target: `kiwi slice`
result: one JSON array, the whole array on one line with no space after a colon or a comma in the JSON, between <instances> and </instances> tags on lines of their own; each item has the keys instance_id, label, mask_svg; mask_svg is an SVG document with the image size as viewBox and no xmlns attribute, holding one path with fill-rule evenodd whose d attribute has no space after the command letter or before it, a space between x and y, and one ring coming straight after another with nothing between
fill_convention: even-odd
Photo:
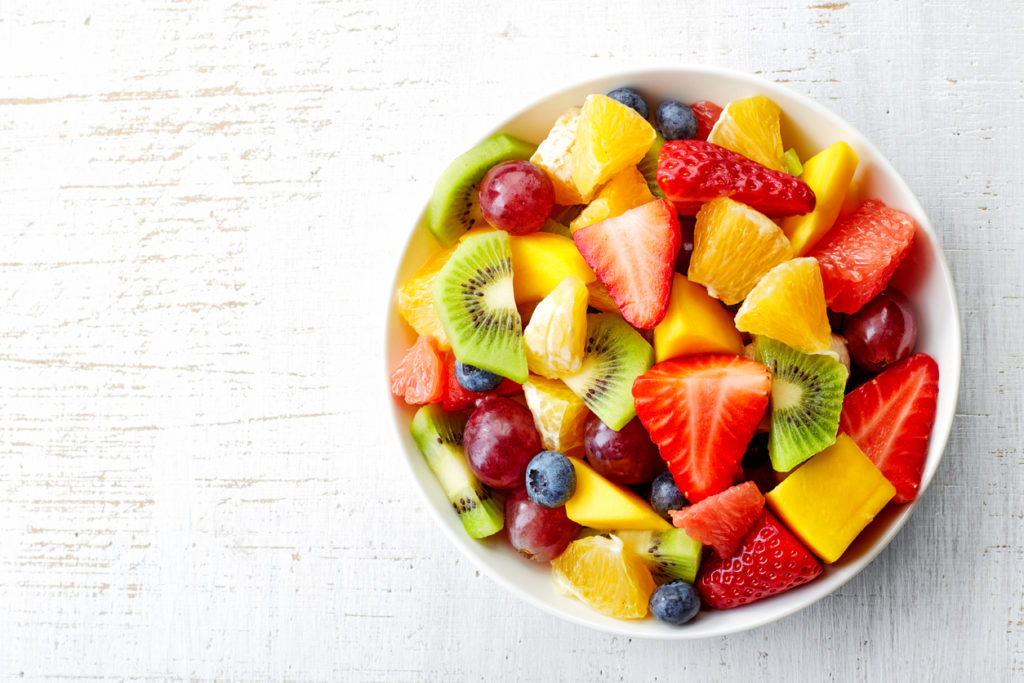
<instances>
[{"instance_id":1,"label":"kiwi slice","mask_svg":"<svg viewBox=\"0 0 1024 683\"><path fill-rule=\"evenodd\" d=\"M528 370L522 335L522 324L514 296L511 247L508 233L499 230L468 236L458 247L436 276L433 292L434 307L457 360L522 383L528 378Z\"/></svg>"},{"instance_id":2,"label":"kiwi slice","mask_svg":"<svg viewBox=\"0 0 1024 683\"><path fill-rule=\"evenodd\" d=\"M536 149L533 145L506 134L496 134L484 140L455 159L438 178L427 211L427 226L441 244L447 246L453 243L476 223L484 220L479 205L478 194L479 184L489 169L500 162L511 160L528 160Z\"/></svg>"},{"instance_id":3,"label":"kiwi slice","mask_svg":"<svg viewBox=\"0 0 1024 683\"><path fill-rule=\"evenodd\" d=\"M655 198L665 198L665 194L657 183L657 177L658 156L661 148L666 141L663 137L659 134L650 148L637 167L646 180L649 189Z\"/></svg>"},{"instance_id":4,"label":"kiwi slice","mask_svg":"<svg viewBox=\"0 0 1024 683\"><path fill-rule=\"evenodd\" d=\"M572 391L610 428L617 431L621 429L636 415L632 391L634 380L654 365L654 353L650 344L630 325L618 315L607 313L587 315L588 333L581 369L577 373L562 378Z\"/></svg>"},{"instance_id":5,"label":"kiwi slice","mask_svg":"<svg viewBox=\"0 0 1024 683\"><path fill-rule=\"evenodd\" d=\"M462 444L466 415L462 413L447 413L436 404L429 404L420 408L414 416L410 429L413 438L459 517L468 535L473 538L483 538L502 530L504 519L503 506L494 498L492 492L476 478L468 467Z\"/></svg>"},{"instance_id":6,"label":"kiwi slice","mask_svg":"<svg viewBox=\"0 0 1024 683\"><path fill-rule=\"evenodd\" d=\"M701 558L702 544L688 536L684 530L676 528L664 531L619 531L615 532L634 553L643 559L653 572L667 580L680 579L691 584L695 581Z\"/></svg>"},{"instance_id":7,"label":"kiwi slice","mask_svg":"<svg viewBox=\"0 0 1024 683\"><path fill-rule=\"evenodd\" d=\"M837 435L848 372L843 364L829 355L803 353L771 338L759 335L754 342L755 359L769 368L772 374L771 397L771 423L768 448L773 469L779 472L786 472L834 443Z\"/></svg>"}]
</instances>

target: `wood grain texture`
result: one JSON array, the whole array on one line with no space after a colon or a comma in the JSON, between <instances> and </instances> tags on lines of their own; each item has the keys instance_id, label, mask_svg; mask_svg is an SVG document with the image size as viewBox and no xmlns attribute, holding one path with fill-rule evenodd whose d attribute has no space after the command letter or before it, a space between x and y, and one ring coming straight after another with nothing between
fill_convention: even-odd
<instances>
[{"instance_id":1,"label":"wood grain texture","mask_svg":"<svg viewBox=\"0 0 1024 683\"><path fill-rule=\"evenodd\" d=\"M656 2L514 3L378 1L211 2L160 0L142 3L0 0L0 600L0 676L25 679L536 680L772 680L901 681L1024 680L1024 372L1024 194L1024 94L1024 6L1019 2L690 3L673 11ZM910 524L868 569L828 599L789 619L748 633L696 643L635 642L565 624L520 602L468 566L433 525L391 446L380 404L380 318L398 249L412 217L450 156L506 115L509 107L578 80L631 67L700 61L755 72L823 102L869 135L908 180L938 229L957 285L964 331L964 373L957 419L941 469Z\"/></svg>"}]
</instances>

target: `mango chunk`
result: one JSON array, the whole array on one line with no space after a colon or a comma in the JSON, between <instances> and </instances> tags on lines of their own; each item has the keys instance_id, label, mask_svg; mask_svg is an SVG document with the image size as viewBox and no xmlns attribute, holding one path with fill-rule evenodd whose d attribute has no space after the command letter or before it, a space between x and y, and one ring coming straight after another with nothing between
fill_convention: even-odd
<instances>
[{"instance_id":1,"label":"mango chunk","mask_svg":"<svg viewBox=\"0 0 1024 683\"><path fill-rule=\"evenodd\" d=\"M548 295L567 277L575 274L585 285L596 281L596 275L583 258L571 238L548 232L536 232L528 235L510 237L513 266L513 282L515 299L518 304L539 301ZM459 239L463 241L472 235L495 230L490 227L472 228Z\"/></svg>"},{"instance_id":2,"label":"mango chunk","mask_svg":"<svg viewBox=\"0 0 1024 683\"><path fill-rule=\"evenodd\" d=\"M596 472L587 464L578 459L569 457L575 468L577 480L575 493L565 506L566 515L572 520L584 526L595 529L656 530L673 529L672 525L655 513L648 503L630 490L608 480Z\"/></svg>"},{"instance_id":3,"label":"mango chunk","mask_svg":"<svg viewBox=\"0 0 1024 683\"><path fill-rule=\"evenodd\" d=\"M556 204L564 206L580 204L583 200L572 178L571 167L571 151L576 135L581 112L581 107L572 107L559 117L548 134L529 160L543 169L553 183Z\"/></svg>"},{"instance_id":4,"label":"mango chunk","mask_svg":"<svg viewBox=\"0 0 1024 683\"><path fill-rule=\"evenodd\" d=\"M840 433L834 445L814 456L766 495L767 503L792 532L817 556L829 564L838 560L856 537L894 496L895 488L848 435Z\"/></svg>"},{"instance_id":5,"label":"mango chunk","mask_svg":"<svg viewBox=\"0 0 1024 683\"><path fill-rule=\"evenodd\" d=\"M839 141L804 162L801 177L815 193L816 200L815 209L807 214L788 217L781 223L783 231L789 239L796 256L801 256L809 252L833 225L838 215L858 164L858 157L849 144Z\"/></svg>"},{"instance_id":6,"label":"mango chunk","mask_svg":"<svg viewBox=\"0 0 1024 683\"><path fill-rule=\"evenodd\" d=\"M674 273L669 303L665 318L654 328L654 348L657 362L681 356L710 353L726 353L741 354L743 349L742 337L733 322L733 316L720 301L710 296L702 285L691 282L683 275Z\"/></svg>"},{"instance_id":7,"label":"mango chunk","mask_svg":"<svg viewBox=\"0 0 1024 683\"><path fill-rule=\"evenodd\" d=\"M629 167L616 175L603 186L592 201L570 224L570 231L574 233L578 229L624 213L629 210L655 200L649 188L645 178L636 167Z\"/></svg>"}]
</instances>

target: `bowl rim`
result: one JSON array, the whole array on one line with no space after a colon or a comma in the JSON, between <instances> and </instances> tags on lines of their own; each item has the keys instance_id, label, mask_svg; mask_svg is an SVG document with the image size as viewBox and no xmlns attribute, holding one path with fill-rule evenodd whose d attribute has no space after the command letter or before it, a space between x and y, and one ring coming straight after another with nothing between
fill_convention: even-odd
<instances>
[{"instance_id":1,"label":"bowl rim","mask_svg":"<svg viewBox=\"0 0 1024 683\"><path fill-rule=\"evenodd\" d=\"M649 632L629 629L630 621L591 621L547 603L494 570L470 549L471 539L449 525L407 461L403 464L435 524L473 565L490 579L525 602L549 614L577 625L612 635L653 640L699 640L749 631L791 616L832 594L863 571L892 541L903 528L920 502L945 454L955 417L955 408L959 399L962 367L962 333L958 300L944 251L929 217L916 195L889 159L858 129L829 108L808 96L758 75L726 67L687 63L668 66L661 64L603 73L544 92L502 119L499 125L485 128L481 134L476 126L465 128L473 132L463 136L472 144L503 129L510 122L526 114L538 105L566 92L613 80L625 82L662 77L685 77L689 75L718 76L762 89L765 94L780 91L831 124L849 131L858 145L868 150L884 164L899 193L912 203L918 227L928 233L936 247L931 267L938 267L945 293L951 305L951 338L954 343L951 368L943 368L943 378L952 396L953 411L946 425L933 425L932 441L941 445L935 467L922 481L917 498L900 509L887 528L856 561L854 570L839 578L828 592L816 594L770 613L752 617L749 622L690 633L685 627ZM395 292L404 259L430 198L420 205L406 225L414 225L393 258L381 331L381 349L387 349L389 342L389 322L395 314ZM396 429L390 430L391 442L401 453L408 455L400 436L403 418L390 391L390 370L386 351L381 353L384 376L382 397Z\"/></svg>"}]
</instances>

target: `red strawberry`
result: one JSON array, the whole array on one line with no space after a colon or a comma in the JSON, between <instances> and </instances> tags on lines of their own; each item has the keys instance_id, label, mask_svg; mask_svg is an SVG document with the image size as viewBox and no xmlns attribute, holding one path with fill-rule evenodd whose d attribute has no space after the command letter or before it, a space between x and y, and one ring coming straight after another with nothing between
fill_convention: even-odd
<instances>
[{"instance_id":1,"label":"red strawberry","mask_svg":"<svg viewBox=\"0 0 1024 683\"><path fill-rule=\"evenodd\" d=\"M625 320L637 328L647 329L655 327L663 318L667 309L674 267L680 244L680 228L676 212L668 201L663 199L653 201L619 215L579 229L573 235L574 242L587 263L606 287Z\"/></svg>"},{"instance_id":2,"label":"red strawberry","mask_svg":"<svg viewBox=\"0 0 1024 683\"><path fill-rule=\"evenodd\" d=\"M871 199L861 204L853 213L840 219L836 223L808 255L818 259L827 303L834 312L854 313L883 290L896 269L908 254L917 228L912 218L903 212L887 207L881 200Z\"/></svg>"},{"instance_id":3,"label":"red strawberry","mask_svg":"<svg viewBox=\"0 0 1024 683\"><path fill-rule=\"evenodd\" d=\"M446 374L442 406L445 411L460 411L474 404L480 398L490 395L496 395L511 396L522 391L521 385L505 378L497 388L489 392L472 392L462 387L458 382L455 375L455 365L456 359L453 353L446 353L445 358Z\"/></svg>"},{"instance_id":4,"label":"red strawberry","mask_svg":"<svg viewBox=\"0 0 1024 683\"><path fill-rule=\"evenodd\" d=\"M719 105L709 101L703 100L691 104L690 107L696 117L698 125L697 139L706 141L712 129L716 123L723 110Z\"/></svg>"},{"instance_id":5,"label":"red strawberry","mask_svg":"<svg viewBox=\"0 0 1024 683\"><path fill-rule=\"evenodd\" d=\"M931 428L935 418L938 389L938 365L929 355L918 353L889 368L845 397L840 420L840 431L847 433L896 488L895 502L909 502L916 498L926 457Z\"/></svg>"},{"instance_id":6,"label":"red strawberry","mask_svg":"<svg viewBox=\"0 0 1024 683\"><path fill-rule=\"evenodd\" d=\"M694 503L726 489L732 484L746 448L767 407L771 380L768 368L758 363L735 355L703 355L665 361L656 365L635 380L632 391L638 416L656 444L679 489L688 500Z\"/></svg>"},{"instance_id":7,"label":"red strawberry","mask_svg":"<svg viewBox=\"0 0 1024 683\"><path fill-rule=\"evenodd\" d=\"M406 353L398 366L391 375L391 389L393 394L401 398L408 404L438 403L442 398L445 386L445 372L443 360L433 337L420 336L415 343Z\"/></svg>"},{"instance_id":8,"label":"red strawberry","mask_svg":"<svg viewBox=\"0 0 1024 683\"><path fill-rule=\"evenodd\" d=\"M765 499L754 482L748 481L729 488L682 510L669 512L674 525L685 530L688 536L704 544L713 546L719 557L728 558L734 553L743 537L760 515L764 507Z\"/></svg>"},{"instance_id":9,"label":"red strawberry","mask_svg":"<svg viewBox=\"0 0 1024 683\"><path fill-rule=\"evenodd\" d=\"M705 141L693 140L677 140L666 142L660 149L656 181L680 214L695 216L703 203L719 197L729 197L772 217L786 216L807 213L815 207L815 195L805 182L788 174L770 169L737 153Z\"/></svg>"},{"instance_id":10,"label":"red strawberry","mask_svg":"<svg viewBox=\"0 0 1024 683\"><path fill-rule=\"evenodd\" d=\"M821 564L768 510L764 510L759 518L743 538L736 553L725 559L712 557L704 563L696 585L701 595L704 604L717 609L726 609L750 603L762 598L781 593L816 578L822 571Z\"/></svg>"}]
</instances>

